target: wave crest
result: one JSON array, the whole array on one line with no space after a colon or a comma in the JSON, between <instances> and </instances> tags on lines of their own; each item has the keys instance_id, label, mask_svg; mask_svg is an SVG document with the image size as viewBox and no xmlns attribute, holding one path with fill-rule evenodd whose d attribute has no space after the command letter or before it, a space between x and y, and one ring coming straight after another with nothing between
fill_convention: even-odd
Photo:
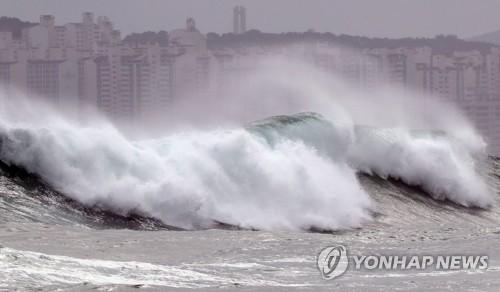
<instances>
[{"instance_id":1,"label":"wave crest","mask_svg":"<svg viewBox=\"0 0 500 292\"><path fill-rule=\"evenodd\" d=\"M320 229L327 230L359 227L370 218L375 206L357 179L356 172L360 171L399 178L409 184L421 186L435 198L448 199L466 206L486 207L492 202L491 193L476 168L474 157L465 147L443 135L412 134L408 131L391 129L352 128L331 123L319 115L309 113L290 116L275 117L252 124L245 128L197 132L193 131L169 135L160 139L133 142L108 125L96 127L81 127L59 120L55 123L8 123L0 119L0 159L6 163L18 165L40 176L58 190L87 205L97 205L121 214L139 213L161 219L166 224L186 229L209 228L221 223L247 228L270 230L297 230Z\"/></svg>"}]
</instances>

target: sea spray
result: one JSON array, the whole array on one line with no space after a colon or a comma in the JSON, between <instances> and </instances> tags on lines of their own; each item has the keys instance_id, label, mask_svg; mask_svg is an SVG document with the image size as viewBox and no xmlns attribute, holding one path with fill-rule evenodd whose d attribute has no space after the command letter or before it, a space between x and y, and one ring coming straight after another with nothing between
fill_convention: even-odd
<instances>
[{"instance_id":1,"label":"sea spray","mask_svg":"<svg viewBox=\"0 0 500 292\"><path fill-rule=\"evenodd\" d=\"M378 128L366 127L356 127L356 140L351 149L349 162L357 169L365 173L378 175L384 178L390 177L401 180L410 185L420 186L435 199L444 200L449 200L464 206L470 206L486 208L493 204L493 195L482 174L480 156L486 156L484 152L476 153L458 140L441 132L421 131L413 131L401 128Z\"/></svg>"},{"instance_id":2,"label":"sea spray","mask_svg":"<svg viewBox=\"0 0 500 292\"><path fill-rule=\"evenodd\" d=\"M416 99L399 92L360 94L331 76L325 76L313 68L284 62L269 62L273 67L256 72L255 80L249 77L249 86L240 88L230 96L223 96L209 108L187 99L186 105L207 110L213 120L201 129L192 128L188 130L177 128L147 140L135 140L122 133L111 123L99 117L87 118L84 124L73 121L31 97L1 98L3 105L0 109L0 158L3 162L20 166L37 175L64 194L88 206L97 206L124 215L135 213L155 217L170 225L188 229L209 228L221 223L247 228L274 230L340 229L358 227L370 219L375 206L356 178L357 171L400 179L408 184L420 186L434 198L445 199L467 206L489 207L493 195L486 185L478 167L478 158L484 155L484 142L467 120L452 107L424 99ZM231 116L237 119L228 125L223 122L226 109L239 110ZM422 133L444 132L446 136L414 135L414 128L422 129ZM278 74L291 68L300 68L301 76ZM244 120L265 116L263 121L251 123L245 127ZM361 130L355 124L367 124L371 130ZM316 113L291 115L308 109ZM173 109L180 109L177 104L172 104ZM203 121L204 115L195 115Z\"/></svg>"},{"instance_id":3,"label":"sea spray","mask_svg":"<svg viewBox=\"0 0 500 292\"><path fill-rule=\"evenodd\" d=\"M161 139L142 141L129 141L111 127L89 128L75 126L67 121L48 126L40 124L2 127L0 135L2 142L0 156L3 161L23 166L31 172L36 173L60 191L87 205L96 205L120 213L137 212L162 219L166 224L189 229L213 227L215 221L247 228L270 230L280 230L337 229L359 227L370 218L371 201L366 193L360 186L353 169L343 160L334 161L302 141L285 139L271 145L262 136L253 134L244 129L233 129L173 134Z\"/></svg>"}]
</instances>

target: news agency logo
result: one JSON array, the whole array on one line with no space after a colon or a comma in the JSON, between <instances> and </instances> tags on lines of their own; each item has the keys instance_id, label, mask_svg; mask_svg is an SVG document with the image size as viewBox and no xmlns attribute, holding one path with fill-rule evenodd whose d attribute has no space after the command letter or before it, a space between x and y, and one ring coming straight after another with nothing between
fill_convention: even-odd
<instances>
[{"instance_id":1,"label":"news agency logo","mask_svg":"<svg viewBox=\"0 0 500 292\"><path fill-rule=\"evenodd\" d=\"M373 270L384 270L393 271L416 270L453 271L465 270L470 271L487 270L489 263L489 257L485 255L367 255L349 257L347 248L342 245L337 245L324 248L319 253L317 259L317 266L322 276L326 280L330 280L339 277L345 273L351 264L352 269L368 271Z\"/></svg>"},{"instance_id":2,"label":"news agency logo","mask_svg":"<svg viewBox=\"0 0 500 292\"><path fill-rule=\"evenodd\" d=\"M322 250L319 254L317 260L317 266L321 273L322 277L326 280L330 280L340 276L345 273L348 267L349 261L348 263L347 249L344 245L339 245L335 246L328 247Z\"/></svg>"}]
</instances>

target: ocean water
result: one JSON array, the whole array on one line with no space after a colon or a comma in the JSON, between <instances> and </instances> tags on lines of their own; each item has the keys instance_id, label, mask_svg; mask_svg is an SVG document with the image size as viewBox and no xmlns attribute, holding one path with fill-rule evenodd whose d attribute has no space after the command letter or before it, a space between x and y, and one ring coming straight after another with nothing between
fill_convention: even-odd
<instances>
[{"instance_id":1,"label":"ocean water","mask_svg":"<svg viewBox=\"0 0 500 292\"><path fill-rule=\"evenodd\" d=\"M55 289L82 291L103 290L152 290L200 288L206 290L280 290L298 289L315 291L336 289L385 291L400 288L407 290L480 290L495 291L499 284L499 249L494 243L500 239L498 196L500 189L500 161L487 155L481 139L473 140L446 131L362 125L343 123L315 113L274 116L237 127L183 131L148 140L131 140L106 122L97 127L76 125L58 116L38 120L7 112L0 118L0 271L0 290ZM323 280L316 266L316 256L322 248L337 244L346 245L352 254L485 254L490 256L489 269L484 271L350 271L336 280Z\"/></svg>"},{"instance_id":2,"label":"ocean water","mask_svg":"<svg viewBox=\"0 0 500 292\"><path fill-rule=\"evenodd\" d=\"M236 86L236 91L228 89L214 99L186 98L171 106L176 115L166 117L164 131L156 132L140 126L140 135L135 135L97 116L90 115L77 121L33 97L0 98L0 290L96 291L152 290L156 291L198 289L203 290L288 291L292 289L315 291L374 291L407 290L499 291L500 228L499 221L500 161L489 156L486 142L467 119L451 105L391 89L362 93L339 80L305 64L274 58ZM317 268L316 257L323 248L340 244L346 246L350 255L489 255L488 270L349 270L339 278L325 281Z\"/></svg>"}]
</instances>

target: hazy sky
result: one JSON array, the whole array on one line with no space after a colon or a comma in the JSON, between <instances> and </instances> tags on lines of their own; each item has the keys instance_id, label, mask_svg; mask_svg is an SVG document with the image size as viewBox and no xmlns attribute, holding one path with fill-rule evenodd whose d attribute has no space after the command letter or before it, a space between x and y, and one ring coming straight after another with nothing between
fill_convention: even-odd
<instances>
[{"instance_id":1,"label":"hazy sky","mask_svg":"<svg viewBox=\"0 0 500 292\"><path fill-rule=\"evenodd\" d=\"M267 32L304 31L310 28L321 31L359 35L390 37L415 36L433 36L440 33L451 34L467 37L500 29L500 0L0 0L0 15L19 17L26 20L37 21L40 14L55 14L57 24L80 21L81 11L90 11L98 15L107 15L124 34L131 32L139 32L147 30L170 30L184 26L186 17L191 16L195 18L199 29L204 32L227 32L232 30L232 6L243 5L247 7L248 29L255 28Z\"/></svg>"}]
</instances>

